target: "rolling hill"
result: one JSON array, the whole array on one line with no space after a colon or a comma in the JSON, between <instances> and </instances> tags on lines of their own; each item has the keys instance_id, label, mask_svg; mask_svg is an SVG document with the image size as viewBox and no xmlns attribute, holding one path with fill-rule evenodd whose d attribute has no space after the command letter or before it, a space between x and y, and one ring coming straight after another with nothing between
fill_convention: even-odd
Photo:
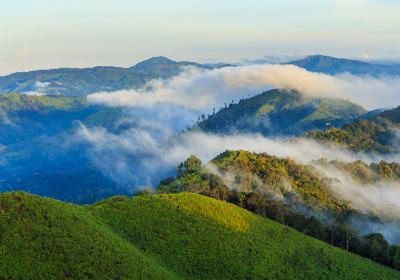
<instances>
[{"instance_id":1,"label":"rolling hill","mask_svg":"<svg viewBox=\"0 0 400 280\"><path fill-rule=\"evenodd\" d=\"M91 68L65 68L14 73L9 75L0 77L0 93L4 93L17 92L30 94L35 93L51 95L81 96L100 91L113 91L122 89L137 88L141 87L148 81L155 78L168 78L179 73L183 67L191 66L203 69L211 69L210 67L192 62L177 62L164 57L154 57L141 62L129 68L115 67L107 67L103 66Z\"/></svg>"},{"instance_id":2,"label":"rolling hill","mask_svg":"<svg viewBox=\"0 0 400 280\"><path fill-rule=\"evenodd\" d=\"M318 72L327 74L332 75L343 73L350 73L356 75L385 76L390 75L400 75L400 65L390 65L376 64L354 60L349 59L337 58L328 56L320 55L312 55L302 59L290 62L289 63L300 67L313 72Z\"/></svg>"},{"instance_id":3,"label":"rolling hill","mask_svg":"<svg viewBox=\"0 0 400 280\"><path fill-rule=\"evenodd\" d=\"M302 164L287 158L280 158L263 153L259 154L241 150L235 151L227 150L216 157L204 166L197 157L192 155L185 161L178 165L176 177L169 177L161 181L157 189L158 193L175 193L186 192L199 193L214 198L232 203L263 217L267 217L282 224L291 226L303 233L330 244L372 259L377 262L398 269L397 260L400 255L400 246L390 245L385 237L393 244L397 244L399 240L392 231L383 229L389 224L395 228L400 227L399 219L391 214L387 215L377 215L371 207L370 212L365 211L352 201L353 195L344 195L336 190L349 188L348 182L343 181L343 177L351 177L354 181L360 183L359 190L365 189L377 183L382 183L382 189L384 194L384 184L399 182L400 178L400 164L395 162L390 163L383 161L376 163L368 164L362 161L344 162L337 160L329 162L325 159L321 159L310 164ZM376 227L372 229L365 228L373 221ZM371 244L377 245L380 249L371 248ZM325 173L321 170L331 170Z\"/></svg>"},{"instance_id":4,"label":"rolling hill","mask_svg":"<svg viewBox=\"0 0 400 280\"><path fill-rule=\"evenodd\" d=\"M346 123L350 122L366 112L362 107L351 102L337 99L319 98L313 98L305 96L298 92L273 89L248 99L242 100L238 103L222 109L207 119L199 123L196 127L204 131L221 133L232 132L252 132L261 133L265 135L298 135L308 130L325 128L327 123L334 126L340 126Z\"/></svg>"},{"instance_id":5,"label":"rolling hill","mask_svg":"<svg viewBox=\"0 0 400 280\"><path fill-rule=\"evenodd\" d=\"M332 128L321 131L310 131L305 134L306 136L323 143L338 145L343 146L357 152L378 153L394 153L399 151L398 144L398 131L400 124L400 107L382 112L373 115L370 118L357 120L340 128Z\"/></svg>"},{"instance_id":6,"label":"rolling hill","mask_svg":"<svg viewBox=\"0 0 400 280\"><path fill-rule=\"evenodd\" d=\"M231 279L233 275L237 279L381 279L399 279L399 273L363 258L333 247L272 221L255 215L234 205L195 194L184 193L173 195L144 195L131 198L125 197L113 197L93 205L79 206L23 193L16 192L0 194L0 258L0 278L36 278L57 279L63 278L78 279L87 278L102 279L106 278L123 279Z\"/></svg>"}]
</instances>

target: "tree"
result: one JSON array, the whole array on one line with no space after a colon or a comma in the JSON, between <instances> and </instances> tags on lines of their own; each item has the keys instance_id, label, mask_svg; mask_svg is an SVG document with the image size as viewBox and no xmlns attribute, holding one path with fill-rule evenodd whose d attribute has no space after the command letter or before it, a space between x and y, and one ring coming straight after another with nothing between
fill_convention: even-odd
<instances>
[{"instance_id":1,"label":"tree","mask_svg":"<svg viewBox=\"0 0 400 280\"><path fill-rule=\"evenodd\" d=\"M202 163L200 159L193 155L191 155L183 164L183 172L186 174L191 174L195 173L200 172Z\"/></svg>"},{"instance_id":2,"label":"tree","mask_svg":"<svg viewBox=\"0 0 400 280\"><path fill-rule=\"evenodd\" d=\"M177 169L178 173L178 178L181 178L183 175L183 169L184 165L182 162L178 165Z\"/></svg>"},{"instance_id":3,"label":"tree","mask_svg":"<svg viewBox=\"0 0 400 280\"><path fill-rule=\"evenodd\" d=\"M366 254L375 261L383 264L387 264L390 263L390 249L389 245L382 234L378 233L373 233L364 237L365 251Z\"/></svg>"},{"instance_id":4,"label":"tree","mask_svg":"<svg viewBox=\"0 0 400 280\"><path fill-rule=\"evenodd\" d=\"M396 270L400 270L400 247L398 246L393 245L392 247L391 245L392 257L392 265Z\"/></svg>"}]
</instances>

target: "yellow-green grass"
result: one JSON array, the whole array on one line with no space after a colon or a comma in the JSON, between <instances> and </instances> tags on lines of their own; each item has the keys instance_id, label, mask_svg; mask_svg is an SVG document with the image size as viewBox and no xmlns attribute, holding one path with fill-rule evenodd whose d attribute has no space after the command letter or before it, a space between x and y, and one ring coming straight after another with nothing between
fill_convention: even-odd
<instances>
[{"instance_id":1,"label":"yellow-green grass","mask_svg":"<svg viewBox=\"0 0 400 280\"><path fill-rule=\"evenodd\" d=\"M23 193L6 193L0 196L0 278L59 278L68 277L76 279L92 278L101 279L132 279L136 278L167 279L179 278L188 279L399 279L399 273L393 270L306 236L285 226L255 215L243 209L228 203L192 193L187 193L137 196L132 198L124 197L113 197L93 205L83 206L68 204Z\"/></svg>"}]
</instances>

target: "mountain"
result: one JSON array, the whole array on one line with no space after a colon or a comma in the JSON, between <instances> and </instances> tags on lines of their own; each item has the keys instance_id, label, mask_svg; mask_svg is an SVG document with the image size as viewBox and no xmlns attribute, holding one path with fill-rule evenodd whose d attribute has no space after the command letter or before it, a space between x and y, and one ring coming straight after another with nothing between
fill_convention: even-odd
<instances>
[{"instance_id":1,"label":"mountain","mask_svg":"<svg viewBox=\"0 0 400 280\"><path fill-rule=\"evenodd\" d=\"M82 96L101 91L112 91L133 88L138 88L142 86L148 81L155 78L168 78L179 73L183 67L193 66L203 69L209 69L209 67L193 62L176 62L164 57L154 57L137 64L129 68L100 66L91 68L65 68L14 73L9 75L0 77L0 93L21 92L19 93L36 94L61 95L70 96Z\"/></svg>"},{"instance_id":2,"label":"mountain","mask_svg":"<svg viewBox=\"0 0 400 280\"><path fill-rule=\"evenodd\" d=\"M376 115L376 118L381 119L388 121L393 124L393 125L398 126L400 125L400 106L397 107L393 109L383 111Z\"/></svg>"},{"instance_id":3,"label":"mountain","mask_svg":"<svg viewBox=\"0 0 400 280\"><path fill-rule=\"evenodd\" d=\"M259 154L241 150L228 150L213 158L208 165L203 166L197 157L192 156L178 166L178 177L172 177L161 181L158 188L158 192L175 193L180 192L211 193L217 189L222 192L213 193L218 197L226 195L223 189L227 187L234 192L250 193L255 192L261 194L271 200L278 200L285 201L293 205L302 205L310 209L321 210L328 210L337 214L353 209L351 203L337 197L328 186L337 179L334 174L330 177L318 170L319 166L332 166L346 173L356 181L365 184L370 184L386 180L394 182L400 181L400 163L388 163L384 161L368 164L360 160L352 162L342 162L338 160L329 162L325 159L316 160L315 165L300 163L288 158L281 158L264 153Z\"/></svg>"},{"instance_id":4,"label":"mountain","mask_svg":"<svg viewBox=\"0 0 400 280\"><path fill-rule=\"evenodd\" d=\"M0 249L0 278L11 279L59 279L63 278L80 279L88 278L127 279L231 279L233 275L238 279L395 279L399 277L398 272L363 258L326 244L265 218L257 216L234 205L195 194L186 193L171 195L145 195L133 197L113 197L93 205L79 206L18 192L0 194L0 240L2 245Z\"/></svg>"},{"instance_id":5,"label":"mountain","mask_svg":"<svg viewBox=\"0 0 400 280\"><path fill-rule=\"evenodd\" d=\"M186 67L194 67L202 69L211 69L232 66L232 65L223 63L207 64L202 64L186 61L177 62L164 57L160 56L148 59L128 68L105 66L101 66L90 68L64 68L24 72L20 72L0 77L0 94L15 92L30 94L64 95L67 96L82 96L101 91L113 91L134 88L139 88L152 79L166 79L178 74ZM306 69L310 71L331 74L337 74L347 72L357 75L370 75L374 76L393 75L400 75L400 65L383 65L319 55L313 55L302 59L290 62L289 63Z\"/></svg>"},{"instance_id":6,"label":"mountain","mask_svg":"<svg viewBox=\"0 0 400 280\"><path fill-rule=\"evenodd\" d=\"M265 135L298 135L308 130L325 128L327 124L335 126L340 126L353 120L367 111L364 108L351 102L337 99L319 98L312 98L295 91L289 91L273 89L248 99L241 100L239 103L227 106L198 124L197 128L205 131L222 133L231 132L252 132L261 133Z\"/></svg>"},{"instance_id":7,"label":"mountain","mask_svg":"<svg viewBox=\"0 0 400 280\"><path fill-rule=\"evenodd\" d=\"M152 79L166 79L178 74L186 67L194 67L202 69L211 69L232 66L234 65L222 63L208 64L202 64L186 61L177 62L164 57L160 56L148 59L128 68L107 66L100 66L89 68L64 68L24 72L20 72L0 77L0 94L15 92L30 94L64 95L67 96L84 96L95 92L106 91L113 91L134 88L139 88ZM319 55L313 55L302 59L290 62L289 63L306 69L310 71L331 74L337 74L347 72L357 75L370 75L374 76L393 75L400 75L400 65L383 65Z\"/></svg>"},{"instance_id":8,"label":"mountain","mask_svg":"<svg viewBox=\"0 0 400 280\"><path fill-rule=\"evenodd\" d=\"M79 140L75 135L80 122L89 127L98 126L116 133L130 128L135 125L134 119L130 118L130 123L117 121L126 116L126 112L121 108L107 108L89 105L85 97L45 96L36 96L14 93L0 95L0 191L5 191L19 189L64 200L85 203L96 201L115 194L127 194L126 187L101 173L93 164L87 151L87 147L82 143L73 142Z\"/></svg>"},{"instance_id":9,"label":"mountain","mask_svg":"<svg viewBox=\"0 0 400 280\"><path fill-rule=\"evenodd\" d=\"M69 127L76 120L82 119L99 110L99 106L90 106L84 97L47 96L32 96L15 93L0 95L0 143L6 145L27 139L31 139L38 136L48 136L57 134Z\"/></svg>"},{"instance_id":10,"label":"mountain","mask_svg":"<svg viewBox=\"0 0 400 280\"><path fill-rule=\"evenodd\" d=\"M264 154L257 154L246 151L232 151L228 150L215 157L211 162L212 167L217 169L216 175L224 179L222 183L229 186L229 188L239 192L258 192L270 198L281 200L291 199L291 204L303 204L319 210L326 209L340 212L346 210L347 204L335 197L330 191L322 175L312 166L299 164L293 160L280 158ZM188 191L202 193L210 191L212 186L213 181L208 181L207 173L213 174L212 169L209 170L205 167L189 168L192 166L196 166L190 157L184 166L189 166L185 168L185 176L181 176L173 181L161 182L158 190L161 192L174 192Z\"/></svg>"},{"instance_id":11,"label":"mountain","mask_svg":"<svg viewBox=\"0 0 400 280\"><path fill-rule=\"evenodd\" d=\"M206 69L211 67L209 67L198 63L185 61L178 62L174 61L162 56L154 57L147 60L141 62L130 68L129 67L129 72L134 73L143 74L151 76L155 78L167 78L180 73L182 71L182 67L194 67L202 69Z\"/></svg>"},{"instance_id":12,"label":"mountain","mask_svg":"<svg viewBox=\"0 0 400 280\"><path fill-rule=\"evenodd\" d=\"M350 73L356 75L368 75L375 76L396 75L400 75L400 65L390 65L374 64L355 60L339 58L321 55L313 55L302 59L289 62L289 64L292 64L313 72L318 72L327 74L332 75L343 73Z\"/></svg>"},{"instance_id":13,"label":"mountain","mask_svg":"<svg viewBox=\"0 0 400 280\"><path fill-rule=\"evenodd\" d=\"M222 153L205 165L195 156L191 156L185 161L178 165L178 176L167 178L161 181L157 189L158 193L174 193L187 192L198 193L235 204L260 216L269 218L283 224L294 228L303 233L330 244L371 259L382 264L398 269L397 262L400 251L399 246L389 244L386 238L393 244L398 244L397 234L400 223L398 217L387 213L383 215L375 215L383 209L370 206L368 213L359 209L360 204L352 201L354 196L371 186L375 185L400 182L400 164L394 162L390 163L383 161L369 165L362 161L349 162L329 161L321 159L306 165L287 158L280 158L263 153L259 154L241 150L237 151L228 150ZM369 245L373 243L379 244L379 254ZM351 180L343 181L343 177L350 178L359 184L358 188ZM355 192L351 195L344 195L346 188ZM381 193L386 193L383 185ZM392 231L384 229L391 227Z\"/></svg>"},{"instance_id":14,"label":"mountain","mask_svg":"<svg viewBox=\"0 0 400 280\"><path fill-rule=\"evenodd\" d=\"M397 108L376 113L369 118L364 117L340 128L330 128L323 131L309 131L306 136L323 143L334 144L343 146L357 152L382 153L386 154L399 152L398 143L398 131L400 124L400 107Z\"/></svg>"}]
</instances>

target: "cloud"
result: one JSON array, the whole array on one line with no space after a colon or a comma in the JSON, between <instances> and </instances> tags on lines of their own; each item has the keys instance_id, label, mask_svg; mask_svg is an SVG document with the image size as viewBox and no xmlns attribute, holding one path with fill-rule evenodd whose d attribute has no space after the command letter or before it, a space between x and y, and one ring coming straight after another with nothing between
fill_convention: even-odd
<instances>
[{"instance_id":1,"label":"cloud","mask_svg":"<svg viewBox=\"0 0 400 280\"><path fill-rule=\"evenodd\" d=\"M227 102L255 95L272 88L277 88L289 90L297 90L310 97L322 97L346 99L357 103L370 109L395 106L399 104L400 96L400 77L383 77L379 78L354 76L350 74L343 74L336 76L332 76L320 73L311 72L293 65L281 65L263 64L257 65L240 66L209 70L203 70L188 68L182 73L168 80L152 80L139 90L124 90L113 92L101 92L92 94L87 97L89 101L96 104L105 104L111 106L146 107L158 104L172 104L199 111L209 111L214 107L218 107Z\"/></svg>"},{"instance_id":2,"label":"cloud","mask_svg":"<svg viewBox=\"0 0 400 280\"><path fill-rule=\"evenodd\" d=\"M252 64L281 64L290 62L296 60L301 59L305 57L305 55L291 54L280 54L282 55L276 54L278 55L266 55L262 57L253 59L245 59L243 60L243 64L247 65Z\"/></svg>"},{"instance_id":3,"label":"cloud","mask_svg":"<svg viewBox=\"0 0 400 280\"><path fill-rule=\"evenodd\" d=\"M41 96L46 95L46 93L50 85L50 82L46 82L36 81L33 86L33 89L30 91L21 92L24 93L22 94L33 96Z\"/></svg>"},{"instance_id":4,"label":"cloud","mask_svg":"<svg viewBox=\"0 0 400 280\"><path fill-rule=\"evenodd\" d=\"M300 139L293 141L289 139L278 139L268 138L258 134L228 135L222 135L200 132L186 132L176 136L176 128L167 123L147 119L142 121L137 127L129 129L118 134L110 132L104 128L88 128L82 124L76 135L77 138L90 144L89 150L92 159L101 170L119 181L127 181L134 184L138 187L151 185L156 186L158 182L162 178L161 174L165 175L176 167L178 163L183 161L193 154L199 157L203 162L207 162L225 150L245 150L258 153L263 152L280 157L288 157L300 162L309 163L322 157L331 160L339 159L346 162L362 159L368 162L381 159L372 158L366 155L360 155L352 153L344 149L333 148L325 146L310 140Z\"/></svg>"},{"instance_id":5,"label":"cloud","mask_svg":"<svg viewBox=\"0 0 400 280\"><path fill-rule=\"evenodd\" d=\"M367 184L362 184L354 180L349 173L344 170L340 170L332 166L323 166L313 163L314 165L328 177L337 179L329 185L329 187L336 197L350 201L353 208L357 209L366 214L371 213L375 215L389 219L396 219L400 222L400 205L397 203L400 199L400 183L397 181L393 181L383 180Z\"/></svg>"},{"instance_id":6,"label":"cloud","mask_svg":"<svg viewBox=\"0 0 400 280\"><path fill-rule=\"evenodd\" d=\"M364 235L369 233L378 232L383 234L390 243L398 243L400 240L400 206L398 202L400 199L400 181L381 180L376 182L366 184L362 184L354 180L350 174L344 170L340 170L332 166L322 166L315 163L312 164L325 175L330 178L335 178L327 186L334 196L342 200L348 201L353 209L368 216L351 215L349 221L360 233ZM378 221L375 217L379 217Z\"/></svg>"},{"instance_id":7,"label":"cloud","mask_svg":"<svg viewBox=\"0 0 400 280\"><path fill-rule=\"evenodd\" d=\"M38 89L43 89L47 88L50 84L50 82L46 82L36 81L34 85L35 88Z\"/></svg>"},{"instance_id":8,"label":"cloud","mask_svg":"<svg viewBox=\"0 0 400 280\"><path fill-rule=\"evenodd\" d=\"M336 147L329 147L307 139L268 138L258 134L244 134L220 135L195 131L190 131L177 134L187 125L186 110L179 107L159 105L145 109L132 110L131 115L134 126L119 132L113 132L101 127L89 127L81 125L75 135L76 140L87 144L86 152L93 164L105 175L126 188L127 192L133 193L141 189L149 187L156 187L160 180L176 174L176 166L193 154L197 156L206 163L220 153L228 149L233 150L245 150L258 153L265 153L284 158L290 158L305 164L312 164L324 172L326 177L339 179L339 181L329 186L333 194L339 198L352 202L352 206L363 213L373 213L384 219L383 222L354 220L352 224L364 233L368 233L372 230L384 233L390 242L398 241L393 237L400 228L397 222L400 218L400 209L396 203L400 198L400 187L398 183L389 183L380 182L370 185L362 185L353 181L345 172L333 169L324 169L315 163L316 159L325 158L330 161L335 159L347 162L363 160L369 163L384 160L399 160L399 155L391 155L387 157L358 154ZM277 195L275 199L283 199ZM288 187L283 183L282 188ZM228 177L223 179L230 181ZM359 226L365 224L364 228Z\"/></svg>"},{"instance_id":9,"label":"cloud","mask_svg":"<svg viewBox=\"0 0 400 280\"><path fill-rule=\"evenodd\" d=\"M88 96L89 101L96 104L125 107L130 110L130 117L136 120L137 125L121 132L112 132L104 128L90 128L82 125L75 136L89 145L87 152L90 158L103 173L119 183L124 182L132 191L151 186L155 187L161 179L174 174L177 164L193 154L201 158L203 162L207 162L226 149L236 150L240 149L258 153L263 152L280 157L288 157L305 164L316 164L312 161L322 158L345 161L363 160L369 163L383 160L396 161L400 159L399 155L377 156L358 154L336 147L329 147L307 139L296 139L269 138L258 134L242 134L220 135L193 131L180 133L195 119L197 113L211 110L227 102L260 93L271 88L279 88L289 90L297 90L311 97L324 97L348 99L370 108L397 106L400 95L400 79L391 77L376 78L355 76L348 74L333 76L317 73L313 73L293 65L277 65L263 64L208 70L188 68L181 74L168 80L153 80L141 89L112 92L100 92ZM399 196L398 185L378 183L366 187L349 180L348 174L325 170L328 177L339 178L340 183L331 186L333 192L340 198L353 201L355 209L365 212L370 209L382 217L400 217L385 206L392 205ZM377 228L377 224L370 227Z\"/></svg>"}]
</instances>

